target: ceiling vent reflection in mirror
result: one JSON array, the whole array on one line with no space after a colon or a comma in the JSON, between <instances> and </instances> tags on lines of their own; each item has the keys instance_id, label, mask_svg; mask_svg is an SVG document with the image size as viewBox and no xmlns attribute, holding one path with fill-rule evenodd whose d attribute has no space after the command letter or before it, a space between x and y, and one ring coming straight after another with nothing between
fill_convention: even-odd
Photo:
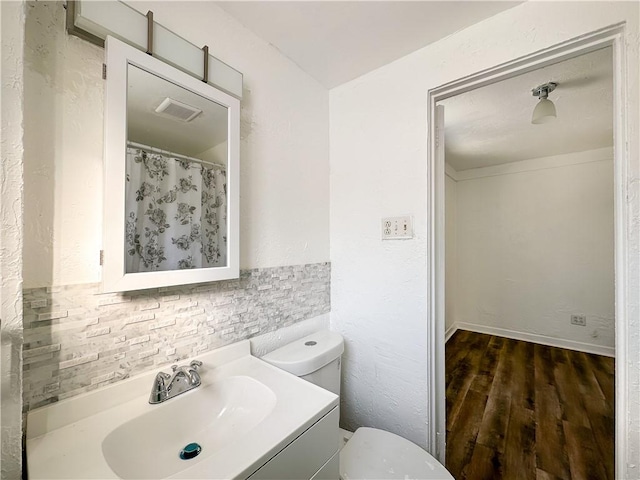
<instances>
[{"instance_id":1,"label":"ceiling vent reflection in mirror","mask_svg":"<svg viewBox=\"0 0 640 480\"><path fill-rule=\"evenodd\" d=\"M168 97L166 97L155 110L156 113L162 114L188 123L202 113L202 110L191 106Z\"/></svg>"}]
</instances>

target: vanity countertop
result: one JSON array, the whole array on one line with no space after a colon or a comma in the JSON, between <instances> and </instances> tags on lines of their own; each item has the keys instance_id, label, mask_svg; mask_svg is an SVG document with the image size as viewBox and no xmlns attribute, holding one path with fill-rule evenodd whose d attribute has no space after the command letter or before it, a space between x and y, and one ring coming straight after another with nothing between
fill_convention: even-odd
<instances>
[{"instance_id":1,"label":"vanity countertop","mask_svg":"<svg viewBox=\"0 0 640 480\"><path fill-rule=\"evenodd\" d=\"M129 475L117 476L105 457L105 440L114 430L141 417L154 420L150 424L154 429L158 423L169 441L172 437L172 426L181 421L180 408L187 407L213 394L216 386L240 377L256 380L276 395L269 406L269 412L245 433L234 435L227 443L224 438L217 438L218 448L208 448L204 442L201 455L184 463L177 460L178 453L172 445L168 454L173 465L178 471L169 469L166 478L246 478L293 440L332 410L338 406L338 397L332 393L274 367L250 355L250 341L243 341L201 355L197 359L203 361L201 386L157 405L148 404L152 382L158 370L167 370L166 366L54 404L29 412L27 427L27 465L30 479L77 478L87 479L134 478ZM164 455L155 445L163 435L155 435L152 442L139 445L142 453L154 455ZM269 400L265 398L249 399L258 405ZM147 478L157 478L156 473L149 473Z\"/></svg>"}]
</instances>

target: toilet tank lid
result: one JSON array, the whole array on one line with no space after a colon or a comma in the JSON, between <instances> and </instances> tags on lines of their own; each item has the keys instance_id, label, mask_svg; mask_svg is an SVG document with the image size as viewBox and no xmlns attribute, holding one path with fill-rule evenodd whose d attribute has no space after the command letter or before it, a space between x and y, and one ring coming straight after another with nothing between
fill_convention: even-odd
<instances>
[{"instance_id":1,"label":"toilet tank lid","mask_svg":"<svg viewBox=\"0 0 640 480\"><path fill-rule=\"evenodd\" d=\"M344 343L343 338L340 334L326 330L323 330L312 334L288 344L269 353L261 358L263 360L288 372L298 376L307 375L325 366L340 357L344 350Z\"/></svg>"}]
</instances>

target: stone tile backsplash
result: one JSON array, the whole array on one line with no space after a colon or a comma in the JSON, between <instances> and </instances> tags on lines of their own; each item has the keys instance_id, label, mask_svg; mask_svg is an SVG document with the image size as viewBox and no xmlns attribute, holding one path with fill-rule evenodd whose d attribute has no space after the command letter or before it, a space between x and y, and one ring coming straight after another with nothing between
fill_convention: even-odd
<instances>
[{"instance_id":1,"label":"stone tile backsplash","mask_svg":"<svg viewBox=\"0 0 640 480\"><path fill-rule=\"evenodd\" d=\"M239 279L212 283L109 294L99 294L99 284L89 284L29 289L24 289L24 407L25 411L88 391L172 361L183 359L244 339L263 334L330 311L330 263L313 264L248 270L242 270Z\"/></svg>"}]
</instances>

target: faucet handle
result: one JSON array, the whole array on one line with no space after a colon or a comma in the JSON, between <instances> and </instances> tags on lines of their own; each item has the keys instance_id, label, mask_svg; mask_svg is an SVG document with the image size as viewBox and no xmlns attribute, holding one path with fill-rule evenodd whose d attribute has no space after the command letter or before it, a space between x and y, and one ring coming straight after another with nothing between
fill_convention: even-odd
<instances>
[{"instance_id":1,"label":"faucet handle","mask_svg":"<svg viewBox=\"0 0 640 480\"><path fill-rule=\"evenodd\" d=\"M190 362L190 367L195 370L196 370L204 364L200 361L198 360L194 360Z\"/></svg>"},{"instance_id":2,"label":"faucet handle","mask_svg":"<svg viewBox=\"0 0 640 480\"><path fill-rule=\"evenodd\" d=\"M178 366L179 365L175 364L171 366L172 372L176 372L177 368L178 370Z\"/></svg>"}]
</instances>

